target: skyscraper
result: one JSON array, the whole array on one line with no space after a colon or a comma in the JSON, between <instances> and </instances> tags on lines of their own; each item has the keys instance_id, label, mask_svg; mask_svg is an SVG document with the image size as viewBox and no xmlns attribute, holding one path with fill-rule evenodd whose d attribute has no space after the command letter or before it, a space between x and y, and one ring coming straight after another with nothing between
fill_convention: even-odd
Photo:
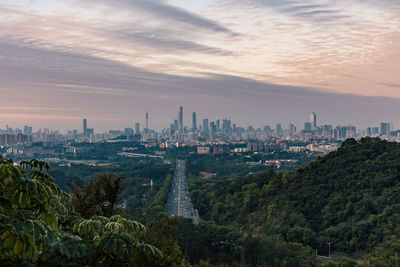
<instances>
[{"instance_id":1,"label":"skyscraper","mask_svg":"<svg viewBox=\"0 0 400 267\"><path fill-rule=\"evenodd\" d=\"M294 124L289 124L289 133L290 137L293 137L296 131L296 126L295 128Z\"/></svg>"},{"instance_id":2,"label":"skyscraper","mask_svg":"<svg viewBox=\"0 0 400 267\"><path fill-rule=\"evenodd\" d=\"M182 132L183 130L183 107L181 106L178 110L178 121L179 131Z\"/></svg>"},{"instance_id":3,"label":"skyscraper","mask_svg":"<svg viewBox=\"0 0 400 267\"><path fill-rule=\"evenodd\" d=\"M83 136L86 137L87 137L87 120L85 117L83 120Z\"/></svg>"},{"instance_id":4,"label":"skyscraper","mask_svg":"<svg viewBox=\"0 0 400 267\"><path fill-rule=\"evenodd\" d=\"M30 126L24 126L24 128L23 133L26 134L32 134L32 127Z\"/></svg>"},{"instance_id":5,"label":"skyscraper","mask_svg":"<svg viewBox=\"0 0 400 267\"><path fill-rule=\"evenodd\" d=\"M214 121L210 123L211 134L214 135L216 132L217 131L215 122Z\"/></svg>"},{"instance_id":6,"label":"skyscraper","mask_svg":"<svg viewBox=\"0 0 400 267\"><path fill-rule=\"evenodd\" d=\"M390 123L381 123L380 126L380 136L386 136L390 134Z\"/></svg>"},{"instance_id":7,"label":"skyscraper","mask_svg":"<svg viewBox=\"0 0 400 267\"><path fill-rule=\"evenodd\" d=\"M267 126L264 126L263 131L268 134L271 132L271 127L269 125L265 125Z\"/></svg>"},{"instance_id":8,"label":"skyscraper","mask_svg":"<svg viewBox=\"0 0 400 267\"><path fill-rule=\"evenodd\" d=\"M222 124L222 129L224 133L227 132L228 128L228 120L227 119L223 119Z\"/></svg>"},{"instance_id":9,"label":"skyscraper","mask_svg":"<svg viewBox=\"0 0 400 267\"><path fill-rule=\"evenodd\" d=\"M316 129L317 127L317 117L316 112L315 114L314 112L310 114L310 122L312 126L313 129Z\"/></svg>"},{"instance_id":10,"label":"skyscraper","mask_svg":"<svg viewBox=\"0 0 400 267\"><path fill-rule=\"evenodd\" d=\"M194 132L197 128L197 127L196 112L193 112L192 117L192 129Z\"/></svg>"},{"instance_id":11,"label":"skyscraper","mask_svg":"<svg viewBox=\"0 0 400 267\"><path fill-rule=\"evenodd\" d=\"M203 132L208 133L209 133L209 120L207 119L203 119Z\"/></svg>"},{"instance_id":12,"label":"skyscraper","mask_svg":"<svg viewBox=\"0 0 400 267\"><path fill-rule=\"evenodd\" d=\"M329 137L333 136L332 135L332 129L333 129L332 125L324 125L323 128L323 132L324 136Z\"/></svg>"},{"instance_id":13,"label":"skyscraper","mask_svg":"<svg viewBox=\"0 0 400 267\"><path fill-rule=\"evenodd\" d=\"M307 132L311 132L312 128L312 124L310 122L306 122L304 125L304 131Z\"/></svg>"},{"instance_id":14,"label":"skyscraper","mask_svg":"<svg viewBox=\"0 0 400 267\"><path fill-rule=\"evenodd\" d=\"M135 124L135 133L136 135L140 135L140 124L141 123L137 122Z\"/></svg>"},{"instance_id":15,"label":"skyscraper","mask_svg":"<svg viewBox=\"0 0 400 267\"><path fill-rule=\"evenodd\" d=\"M372 127L368 127L367 130L367 136L372 136Z\"/></svg>"},{"instance_id":16,"label":"skyscraper","mask_svg":"<svg viewBox=\"0 0 400 267\"><path fill-rule=\"evenodd\" d=\"M146 122L146 128L145 130L147 133L148 129L148 124L149 118L149 114L147 111L145 116Z\"/></svg>"},{"instance_id":17,"label":"skyscraper","mask_svg":"<svg viewBox=\"0 0 400 267\"><path fill-rule=\"evenodd\" d=\"M281 124L277 124L276 127L276 133L278 137L282 135L283 130L282 129L282 125Z\"/></svg>"}]
</instances>

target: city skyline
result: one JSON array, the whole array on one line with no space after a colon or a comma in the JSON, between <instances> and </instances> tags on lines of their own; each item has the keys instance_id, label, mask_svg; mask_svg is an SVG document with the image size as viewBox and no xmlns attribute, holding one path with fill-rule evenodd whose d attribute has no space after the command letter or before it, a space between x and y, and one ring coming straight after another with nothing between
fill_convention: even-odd
<instances>
[{"instance_id":1,"label":"city skyline","mask_svg":"<svg viewBox=\"0 0 400 267\"><path fill-rule=\"evenodd\" d=\"M149 118L149 113L145 112L146 122L146 127L140 132L140 122L135 122L135 129L128 127L124 129L114 129L103 133L97 132L92 128L88 128L88 120L84 117L81 131L74 129L64 134L58 131L47 129L34 131L33 127L26 125L23 129L12 129L7 125L6 130L0 129L0 147L12 153L26 153L21 150L16 149L11 146L29 146L35 143L42 142L44 146L62 143L79 142L127 142L132 141L143 142L147 145L156 143L161 148L166 148L172 146L187 145L191 146L206 145L208 147L199 147L197 153L210 153L213 146L213 153L227 153L227 149L215 148L215 144L240 144L247 143L247 149L241 147L233 151L240 152L266 150L265 143L269 148L274 147L278 149L284 148L289 152L298 152L307 150L324 152L336 150L338 143L349 138L379 137L388 140L400 142L400 129L394 128L392 123L382 122L377 125L371 126L366 129L360 129L353 125L318 124L318 115L314 112L310 113L309 121L305 121L303 129L292 124L287 128L278 123L275 128L268 125L261 127L238 125L234 121L226 119L211 121L205 117L197 126L195 112L193 112L192 128L183 124L183 106L178 109L177 118L170 124L170 128L165 128L160 131L148 128ZM288 143L302 145L288 147ZM259 147L260 142L264 144Z\"/></svg>"},{"instance_id":2,"label":"city skyline","mask_svg":"<svg viewBox=\"0 0 400 267\"><path fill-rule=\"evenodd\" d=\"M279 122L275 124L266 122L260 125L242 124L237 124L237 121L229 117L223 117L219 118L214 116L210 119L207 117L201 117L199 122L197 122L197 111L191 112L192 116L185 119L183 106L179 106L177 116L165 121L165 127L159 128L153 128L148 126L150 122L150 115L147 110L144 114L144 120L137 120L128 125L125 125L119 128L111 128L104 130L100 130L93 128L88 128L88 118L81 118L81 127L71 128L64 131L60 129L55 129L47 127L36 127L30 124L22 126L12 127L8 123L4 129L0 125L0 133L10 130L19 131L24 134L28 132L32 133L33 129L37 131L43 130L65 134L72 131L76 131L83 134L83 137L87 138L89 133L106 133L110 131L116 131L126 129L131 129L136 134L145 133L149 131L154 131L159 132L166 129L176 130L178 132L192 132L201 130L207 132L211 131L214 126L217 129L223 129L224 123L229 122L229 127L241 127L245 129L249 127L256 129L265 129L267 126L271 131L281 132L284 130L291 132L295 129L299 130L314 131L319 127L333 126L355 127L359 130L365 131L370 137L372 134L372 129L386 127L388 132L397 130L397 126L392 122L381 120L373 124L368 125L365 127L360 126L351 122L347 123L333 123L325 120L319 121L319 115L314 112L309 113L305 120L299 124L295 124L291 122ZM141 124L144 128L141 131ZM205 125L207 125L205 130Z\"/></svg>"},{"instance_id":3,"label":"city skyline","mask_svg":"<svg viewBox=\"0 0 400 267\"><path fill-rule=\"evenodd\" d=\"M184 106L186 110L197 111L198 118L235 118L239 124L261 125L267 122L273 125L284 122L300 125L305 121L303 115L313 110L322 118L334 124L353 123L363 127L376 124L383 120L399 124L400 102L400 80L398 73L400 58L400 2L393 0L335 1L331 0L283 1L270 0L228 1L207 0L192 2L179 0L85 1L57 0L4 0L0 8L0 94L0 125L10 124L17 128L31 123L38 128L74 129L83 116L89 119L93 128L103 130L125 127L135 121L142 121L144 109L151 114L151 128L162 129L175 112L174 107ZM186 116L185 121L186 126L191 116Z\"/></svg>"}]
</instances>

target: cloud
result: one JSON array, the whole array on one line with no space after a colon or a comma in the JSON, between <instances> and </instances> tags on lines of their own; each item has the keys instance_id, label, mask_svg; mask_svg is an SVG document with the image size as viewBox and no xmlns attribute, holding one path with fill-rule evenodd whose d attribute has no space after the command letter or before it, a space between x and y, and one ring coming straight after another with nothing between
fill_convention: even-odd
<instances>
[{"instance_id":1,"label":"cloud","mask_svg":"<svg viewBox=\"0 0 400 267\"><path fill-rule=\"evenodd\" d=\"M114 36L120 38L127 41L131 41L135 43L141 43L148 46L154 47L162 51L179 51L180 53L185 52L191 52L209 54L224 56L233 54L233 52L218 48L204 45L189 41L176 39L169 34L165 32L159 33L143 32L128 30L124 29L124 30L115 31L115 30L104 32L105 35Z\"/></svg>"},{"instance_id":2,"label":"cloud","mask_svg":"<svg viewBox=\"0 0 400 267\"><path fill-rule=\"evenodd\" d=\"M10 36L14 35L24 39L24 41L39 45L44 41L48 42L43 45L50 45L50 42L55 43L65 43L65 47L71 44L76 45L83 45L83 44L72 43L79 39L91 39L92 44L97 44L97 50L93 46L92 50L96 50L101 51L101 47L105 45L109 46L109 42L113 40L119 42L119 44L129 48L138 45L145 47L147 50L151 49L155 52L191 53L210 54L221 56L229 55L233 53L227 50L198 43L194 41L181 39L178 32L171 27L162 29L158 28L146 28L132 23L112 24L107 27L103 26L96 21L83 23L75 18L62 16L52 17L37 16L10 8L6 8L0 11L5 16L10 13L18 15L19 20L14 21L14 25L10 27L9 21L5 20L4 25L3 32ZM57 31L50 31L49 28L57 27ZM91 42L86 42L87 46ZM192 35L188 34L189 39Z\"/></svg>"},{"instance_id":3,"label":"cloud","mask_svg":"<svg viewBox=\"0 0 400 267\"><path fill-rule=\"evenodd\" d=\"M247 4L257 9L262 8L270 9L282 14L293 17L300 18L303 20L312 22L317 20L319 23L323 21L330 21L339 17L344 18L348 18L348 16L343 15L341 11L336 8L332 3L334 2L329 3L323 2L323 5L317 0L302 1L290 0L249 0L245 1L233 0L234 3L238 5L245 5Z\"/></svg>"},{"instance_id":4,"label":"cloud","mask_svg":"<svg viewBox=\"0 0 400 267\"><path fill-rule=\"evenodd\" d=\"M400 88L400 83L379 83L379 85L382 85L387 87L396 88Z\"/></svg>"},{"instance_id":5,"label":"cloud","mask_svg":"<svg viewBox=\"0 0 400 267\"><path fill-rule=\"evenodd\" d=\"M186 10L175 6L170 5L164 2L155 0L122 0L116 1L108 0L92 1L93 2L98 3L105 4L111 7L121 8L126 11L126 7L132 10L140 10L147 13L151 14L157 19L163 20L167 19L172 21L193 26L197 28L206 29L211 31L224 33L235 36L238 34L221 25L217 22Z\"/></svg>"},{"instance_id":6,"label":"cloud","mask_svg":"<svg viewBox=\"0 0 400 267\"><path fill-rule=\"evenodd\" d=\"M68 52L54 51L42 48L35 48L22 45L13 39L6 44L0 41L0 56L8 55L0 63L1 93L0 106L5 107L15 103L29 107L48 107L50 103L59 109L26 109L23 113L30 118L37 115L48 123L63 129L69 129L81 124L79 118L85 117L94 118L103 118L90 123L98 130L117 127L121 128L142 120L143 111L150 110L152 127L162 128L169 125L169 121L175 119L176 106L184 105L185 111L197 111L201 118L207 117L211 120L228 116L240 125L260 125L266 123L291 122L302 125L311 109L318 112L325 122L339 123L356 122L360 125L375 125L381 117L391 121L400 111L400 100L374 97L367 97L345 94L324 93L312 88L265 83L233 76L210 74L206 77L186 77L156 73L105 59ZM22 117L16 115L15 110L3 111L3 113L10 114L9 120L16 122L22 121ZM73 118L62 122L57 121L60 117ZM41 121L41 127L47 126ZM2 116L4 123L7 116Z\"/></svg>"},{"instance_id":7,"label":"cloud","mask_svg":"<svg viewBox=\"0 0 400 267\"><path fill-rule=\"evenodd\" d=\"M53 101L57 95L72 107L84 106L93 114L101 104L114 107L116 114L124 114L123 107L146 108L145 103L161 102L160 107L175 102L222 103L231 102L241 106L237 99L248 99L262 105L254 96L259 95L260 99L279 98L280 104L286 98L310 103L307 96L315 96L314 91L339 90L357 94L381 95L400 97L399 93L391 87L386 88L378 85L381 81L399 82L395 71L398 57L391 55L391 50L396 50L400 21L389 5L390 1L386 1L388 7L373 1L311 0L302 1L286 0L211 1L211 6L201 8L194 4L181 2L186 9L171 5L166 1L125 0L121 1L102 0L96 1L57 0L52 5L53 12L40 10L40 0L28 7L3 5L0 9L0 71L3 96L14 98L13 92L21 92L19 98L28 103L30 98L38 102ZM309 90L308 85L319 86L318 90ZM368 77L368 81L356 77ZM338 80L347 80L342 85ZM30 87L32 92L23 91ZM360 70L369 70L368 74ZM284 84L295 86L277 86ZM131 104L126 99L133 99Z\"/></svg>"},{"instance_id":8,"label":"cloud","mask_svg":"<svg viewBox=\"0 0 400 267\"><path fill-rule=\"evenodd\" d=\"M357 11L364 10L373 11L373 8L379 8L386 11L392 11L400 7L400 2L396 0L356 0L352 1L340 0L276 0L226 0L225 3L229 3L241 6L248 6L254 9L260 9L262 8L272 10L277 13L299 19L302 21L320 25L323 24L329 24L336 28L339 25L346 25L358 23L364 23L368 21L368 15L363 12L357 13Z\"/></svg>"}]
</instances>

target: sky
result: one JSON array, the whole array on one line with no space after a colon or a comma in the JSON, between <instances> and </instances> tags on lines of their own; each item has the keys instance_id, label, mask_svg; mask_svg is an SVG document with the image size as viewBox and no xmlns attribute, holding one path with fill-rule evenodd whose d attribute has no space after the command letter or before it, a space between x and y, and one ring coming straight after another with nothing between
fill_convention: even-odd
<instances>
[{"instance_id":1,"label":"sky","mask_svg":"<svg viewBox=\"0 0 400 267\"><path fill-rule=\"evenodd\" d=\"M68 129L81 129L82 118L88 118L88 127L94 127L96 132L133 126L136 121L143 123L146 110L150 115L150 128L159 129L166 127L176 118L178 106L184 106L184 124L191 125L191 112L197 111L199 123L203 118L216 119L228 118L243 126L252 125L257 126L294 123L301 129L312 111L317 113L320 124L328 123L346 125L351 123L361 127L374 126L385 120L400 126L400 0L198 0L194 1L168 0L0 0L0 128L31 125L35 128Z\"/></svg>"}]
</instances>

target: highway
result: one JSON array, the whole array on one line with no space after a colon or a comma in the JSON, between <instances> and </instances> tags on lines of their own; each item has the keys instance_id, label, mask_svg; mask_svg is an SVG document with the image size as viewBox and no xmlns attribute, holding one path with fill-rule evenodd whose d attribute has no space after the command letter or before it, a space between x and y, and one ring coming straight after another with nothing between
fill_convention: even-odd
<instances>
[{"instance_id":1,"label":"highway","mask_svg":"<svg viewBox=\"0 0 400 267\"><path fill-rule=\"evenodd\" d=\"M189 192L185 172L185 162L182 160L176 160L176 166L171 189L166 207L169 216L179 216L192 219L192 220L196 225L199 220L197 212L195 211L190 199Z\"/></svg>"}]
</instances>

